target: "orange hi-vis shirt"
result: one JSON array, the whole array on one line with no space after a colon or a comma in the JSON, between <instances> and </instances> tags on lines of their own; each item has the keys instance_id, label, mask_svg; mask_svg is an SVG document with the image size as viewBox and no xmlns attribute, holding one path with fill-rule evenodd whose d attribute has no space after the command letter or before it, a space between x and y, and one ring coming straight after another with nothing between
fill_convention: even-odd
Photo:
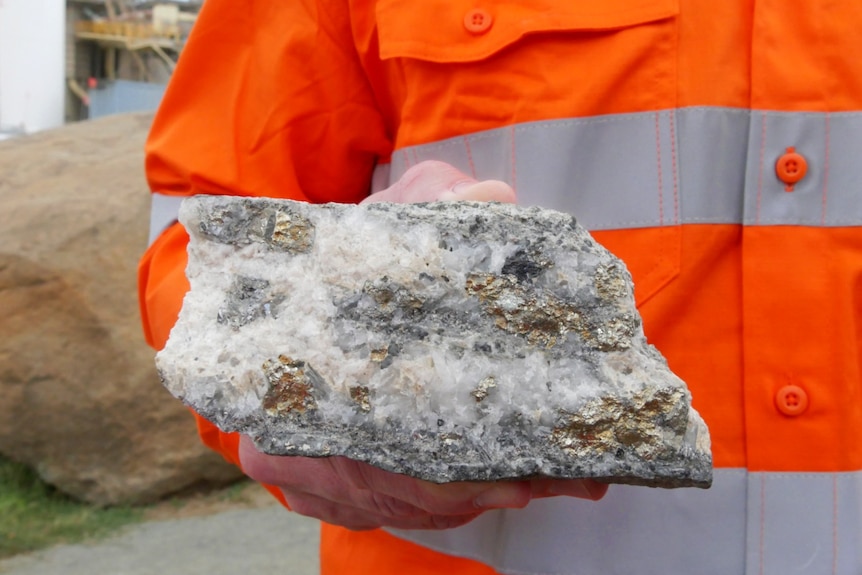
<instances>
[{"instance_id":1,"label":"orange hi-vis shirt","mask_svg":"<svg viewBox=\"0 0 862 575\"><path fill-rule=\"evenodd\" d=\"M545 0L293 0L289 2L207 0L154 122L147 150L147 170L157 214L154 233L170 222L171 198L199 193L281 197L317 202L356 202L391 183L419 160L446 160L477 179L503 179L515 187L521 201L571 212L630 267L647 335L692 390L694 405L710 426L717 475L711 490L658 490L614 485L600 503L558 498L535 501L523 510L491 511L462 528L438 532L354 531L323 525L322 573L376 574L713 574L862 573L862 33L862 2L845 1ZM141 262L140 287L144 327L151 346L163 347L185 293L185 232L173 223L154 242ZM198 418L203 441L237 464L237 438Z\"/></svg>"}]
</instances>

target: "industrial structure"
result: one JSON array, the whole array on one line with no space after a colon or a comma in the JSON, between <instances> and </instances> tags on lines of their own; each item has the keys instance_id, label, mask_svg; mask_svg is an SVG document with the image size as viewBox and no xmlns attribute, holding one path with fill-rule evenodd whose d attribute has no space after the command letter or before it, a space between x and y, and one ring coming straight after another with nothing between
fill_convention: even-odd
<instances>
[{"instance_id":1,"label":"industrial structure","mask_svg":"<svg viewBox=\"0 0 862 575\"><path fill-rule=\"evenodd\" d=\"M6 0L0 3L0 138L37 131L74 121L121 111L152 108L157 105L203 0L162 0L158 1L114 0Z\"/></svg>"}]
</instances>

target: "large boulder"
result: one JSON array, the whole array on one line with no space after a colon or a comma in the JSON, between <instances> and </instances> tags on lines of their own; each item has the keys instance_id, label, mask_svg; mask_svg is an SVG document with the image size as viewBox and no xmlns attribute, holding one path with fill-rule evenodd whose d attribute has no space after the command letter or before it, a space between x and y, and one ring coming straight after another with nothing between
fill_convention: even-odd
<instances>
[{"instance_id":1,"label":"large boulder","mask_svg":"<svg viewBox=\"0 0 862 575\"><path fill-rule=\"evenodd\" d=\"M130 114L70 125L59 129L0 143L0 386L0 454L33 466L44 480L70 495L95 504L143 503L201 482L222 483L238 478L238 471L199 443L191 415L161 387L153 362L153 352L142 339L136 292L136 265L146 247L150 200L143 173L143 145L151 120L150 114Z\"/></svg>"}]
</instances>

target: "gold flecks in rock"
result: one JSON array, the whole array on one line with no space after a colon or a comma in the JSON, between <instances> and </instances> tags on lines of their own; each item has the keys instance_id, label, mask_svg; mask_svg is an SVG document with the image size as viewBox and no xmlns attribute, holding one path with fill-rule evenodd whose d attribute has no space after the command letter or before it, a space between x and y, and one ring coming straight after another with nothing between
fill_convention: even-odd
<instances>
[{"instance_id":1,"label":"gold flecks in rock","mask_svg":"<svg viewBox=\"0 0 862 575\"><path fill-rule=\"evenodd\" d=\"M281 354L276 360L267 360L262 366L269 388L262 401L262 405L267 414L273 416L290 413L302 414L308 411L317 409L317 403L313 395L315 380L321 379L305 361L296 361Z\"/></svg>"},{"instance_id":2,"label":"gold flecks in rock","mask_svg":"<svg viewBox=\"0 0 862 575\"><path fill-rule=\"evenodd\" d=\"M354 386L349 388L349 393L352 400L358 405L360 410L364 412L371 412L370 391L367 386Z\"/></svg>"},{"instance_id":3,"label":"gold flecks in rock","mask_svg":"<svg viewBox=\"0 0 862 575\"><path fill-rule=\"evenodd\" d=\"M313 243L314 233L314 228L308 220L298 214L286 211L276 210L270 221L272 231L269 235L269 245L287 251L302 253L307 251Z\"/></svg>"},{"instance_id":4,"label":"gold flecks in rock","mask_svg":"<svg viewBox=\"0 0 862 575\"><path fill-rule=\"evenodd\" d=\"M477 402L481 402L488 396L491 389L496 388L496 380L493 376L489 376L482 379L475 390L470 394L475 398Z\"/></svg>"},{"instance_id":5,"label":"gold flecks in rock","mask_svg":"<svg viewBox=\"0 0 862 575\"><path fill-rule=\"evenodd\" d=\"M370 358L372 362L378 363L382 362L387 358L389 354L389 350L388 346L376 349L372 349L370 353Z\"/></svg>"},{"instance_id":6,"label":"gold flecks in rock","mask_svg":"<svg viewBox=\"0 0 862 575\"><path fill-rule=\"evenodd\" d=\"M635 450L640 457L662 456L667 447L662 440L664 430L684 431L686 423L687 404L684 392L678 389L661 389L656 391L637 394L626 400L614 397L597 398L589 401L576 413L561 411L550 438L550 442L577 456L594 456L599 453L614 452L621 448Z\"/></svg>"}]
</instances>

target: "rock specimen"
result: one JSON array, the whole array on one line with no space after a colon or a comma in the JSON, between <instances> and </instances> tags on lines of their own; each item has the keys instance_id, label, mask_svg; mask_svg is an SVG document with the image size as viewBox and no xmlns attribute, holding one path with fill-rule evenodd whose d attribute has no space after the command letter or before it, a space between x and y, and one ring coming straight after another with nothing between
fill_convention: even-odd
<instances>
[{"instance_id":1,"label":"rock specimen","mask_svg":"<svg viewBox=\"0 0 862 575\"><path fill-rule=\"evenodd\" d=\"M712 468L707 427L691 407L688 389L644 337L627 270L566 213L501 204L446 202L427 204L313 205L281 200L199 196L185 202L179 217L191 234L188 275L192 286L167 346L156 359L167 389L222 428L250 435L262 451L272 454L315 456L342 455L435 482L544 476L566 478L592 477L608 481L669 487L710 485Z\"/></svg>"},{"instance_id":2,"label":"rock specimen","mask_svg":"<svg viewBox=\"0 0 862 575\"><path fill-rule=\"evenodd\" d=\"M0 143L0 377L0 455L31 465L45 481L76 497L99 505L149 502L202 481L221 483L235 479L239 472L198 440L193 418L162 387L141 331L136 289L136 263L146 248L150 200L143 172L143 145L152 115L129 114L80 123Z\"/></svg>"}]
</instances>

